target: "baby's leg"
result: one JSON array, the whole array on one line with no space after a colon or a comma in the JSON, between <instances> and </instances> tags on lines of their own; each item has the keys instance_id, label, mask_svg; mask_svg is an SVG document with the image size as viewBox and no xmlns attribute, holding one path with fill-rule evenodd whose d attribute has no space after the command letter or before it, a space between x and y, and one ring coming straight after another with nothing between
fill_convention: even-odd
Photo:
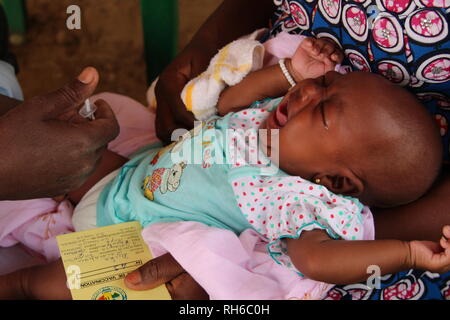
<instances>
[{"instance_id":1,"label":"baby's leg","mask_svg":"<svg viewBox=\"0 0 450 320\"><path fill-rule=\"evenodd\" d=\"M110 173L123 166L128 160L128 159L117 154L109 150L105 150L98 166L88 179L79 189L72 191L68 194L69 199L75 204L78 204L84 195L98 182L103 178Z\"/></svg>"},{"instance_id":2,"label":"baby's leg","mask_svg":"<svg viewBox=\"0 0 450 320\"><path fill-rule=\"evenodd\" d=\"M71 300L71 294L66 284L66 277L62 261L60 258L59 260L47 265L23 269L7 275L0 276L0 300L15 299L59 300Z\"/></svg>"}]
</instances>

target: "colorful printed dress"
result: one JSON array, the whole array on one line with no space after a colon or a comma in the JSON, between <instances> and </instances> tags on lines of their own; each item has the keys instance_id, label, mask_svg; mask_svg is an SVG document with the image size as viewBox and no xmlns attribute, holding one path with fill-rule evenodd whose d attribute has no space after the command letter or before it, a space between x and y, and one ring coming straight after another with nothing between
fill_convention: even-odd
<instances>
[{"instance_id":1,"label":"colorful printed dress","mask_svg":"<svg viewBox=\"0 0 450 320\"><path fill-rule=\"evenodd\" d=\"M102 226L129 221L140 221L143 227L156 223L183 221L193 221L219 228L227 229L239 234L246 229L252 228L268 241L268 252L274 260L300 274L292 264L282 239L287 237L298 238L304 230L324 229L332 238L350 240L372 240L374 233L372 216L369 209L361 205L357 199L336 195L322 187L299 177L288 175L275 166L259 146L259 128L273 109L277 107L282 98L254 103L253 107L237 113L232 113L223 118L215 117L200 123L195 129L182 135L178 141L168 147L158 150L145 151L124 166L117 177L102 192L97 205L97 225Z\"/></svg>"},{"instance_id":2,"label":"colorful printed dress","mask_svg":"<svg viewBox=\"0 0 450 320\"><path fill-rule=\"evenodd\" d=\"M346 59L344 63L352 66L355 71L368 71L381 74L392 81L408 88L417 95L435 118L441 133L446 161L450 161L450 141L448 129L450 118L450 40L449 32L450 1L446 0L273 0L278 7L271 32L272 36L284 31L311 36L328 37L340 44L345 53ZM450 273L439 275L417 270L411 270L382 277L380 289L368 289L364 283L337 287L329 293L329 299L450 299Z\"/></svg>"}]
</instances>

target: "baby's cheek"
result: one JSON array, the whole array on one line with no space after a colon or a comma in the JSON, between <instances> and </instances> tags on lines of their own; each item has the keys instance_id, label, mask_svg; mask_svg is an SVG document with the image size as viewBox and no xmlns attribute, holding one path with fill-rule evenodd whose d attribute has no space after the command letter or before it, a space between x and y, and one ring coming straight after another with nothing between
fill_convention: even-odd
<instances>
[{"instance_id":1,"label":"baby's cheek","mask_svg":"<svg viewBox=\"0 0 450 320\"><path fill-rule=\"evenodd\" d=\"M280 168L287 173L304 178L308 178L317 172L318 161L323 162L323 154L322 145L319 136L311 133L312 129L302 130L286 127L280 131L279 140L279 147L278 151L279 163Z\"/></svg>"},{"instance_id":2,"label":"baby's cheek","mask_svg":"<svg viewBox=\"0 0 450 320\"><path fill-rule=\"evenodd\" d=\"M304 161L303 162L301 143L298 139L294 140L281 134L280 133L278 141L276 144L277 148L272 148L272 154L271 158L273 162L277 164L282 170L290 174L296 175L300 172Z\"/></svg>"}]
</instances>

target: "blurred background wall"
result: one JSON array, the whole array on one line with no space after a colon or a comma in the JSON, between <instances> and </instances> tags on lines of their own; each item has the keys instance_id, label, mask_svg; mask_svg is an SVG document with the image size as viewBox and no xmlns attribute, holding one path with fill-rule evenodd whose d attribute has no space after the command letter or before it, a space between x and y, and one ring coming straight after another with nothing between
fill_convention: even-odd
<instances>
[{"instance_id":1,"label":"blurred background wall","mask_svg":"<svg viewBox=\"0 0 450 320\"><path fill-rule=\"evenodd\" d=\"M143 48L143 36L139 0L26 0L28 15L28 30L25 42L12 48L18 59L21 70L18 77L24 91L25 97L29 97L54 90L79 74L83 67L90 65L96 67L100 71L101 81L97 92L109 91L127 95L141 102L145 102L145 94L147 87L145 63ZM200 26L223 0L178 0L179 10L179 47L184 48ZM70 30L66 29L67 7L75 3L81 8L82 18L81 30Z\"/></svg>"}]
</instances>

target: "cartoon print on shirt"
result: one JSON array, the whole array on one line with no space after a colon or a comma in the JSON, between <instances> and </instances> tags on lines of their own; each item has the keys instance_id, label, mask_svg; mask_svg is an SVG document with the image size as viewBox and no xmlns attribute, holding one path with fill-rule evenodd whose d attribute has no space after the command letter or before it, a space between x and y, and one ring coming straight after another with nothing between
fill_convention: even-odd
<instances>
[{"instance_id":1,"label":"cartoon print on shirt","mask_svg":"<svg viewBox=\"0 0 450 320\"><path fill-rule=\"evenodd\" d=\"M181 179L183 172L187 165L183 162L175 164L170 168L159 168L153 171L152 176L147 176L144 180L143 186L144 194L146 198L152 201L154 200L154 192L159 189L162 195L168 192L175 192L179 188Z\"/></svg>"},{"instance_id":2,"label":"cartoon print on shirt","mask_svg":"<svg viewBox=\"0 0 450 320\"><path fill-rule=\"evenodd\" d=\"M155 156L150 163L152 165L156 165L158 162L161 156L162 156L167 152L171 151L175 146L177 142L175 142L159 150L157 154Z\"/></svg>"},{"instance_id":3,"label":"cartoon print on shirt","mask_svg":"<svg viewBox=\"0 0 450 320\"><path fill-rule=\"evenodd\" d=\"M203 158L202 167L205 169L210 168L212 165L213 154L211 148L206 148L203 154ZM210 141L209 144L211 143Z\"/></svg>"},{"instance_id":4,"label":"cartoon print on shirt","mask_svg":"<svg viewBox=\"0 0 450 320\"><path fill-rule=\"evenodd\" d=\"M203 154L202 159L203 159L202 163L202 167L205 169L209 168L214 164L217 159L215 159L215 146L214 142L216 138L215 133L215 126L218 118L213 118L205 123L205 132L202 138L202 142Z\"/></svg>"}]
</instances>

